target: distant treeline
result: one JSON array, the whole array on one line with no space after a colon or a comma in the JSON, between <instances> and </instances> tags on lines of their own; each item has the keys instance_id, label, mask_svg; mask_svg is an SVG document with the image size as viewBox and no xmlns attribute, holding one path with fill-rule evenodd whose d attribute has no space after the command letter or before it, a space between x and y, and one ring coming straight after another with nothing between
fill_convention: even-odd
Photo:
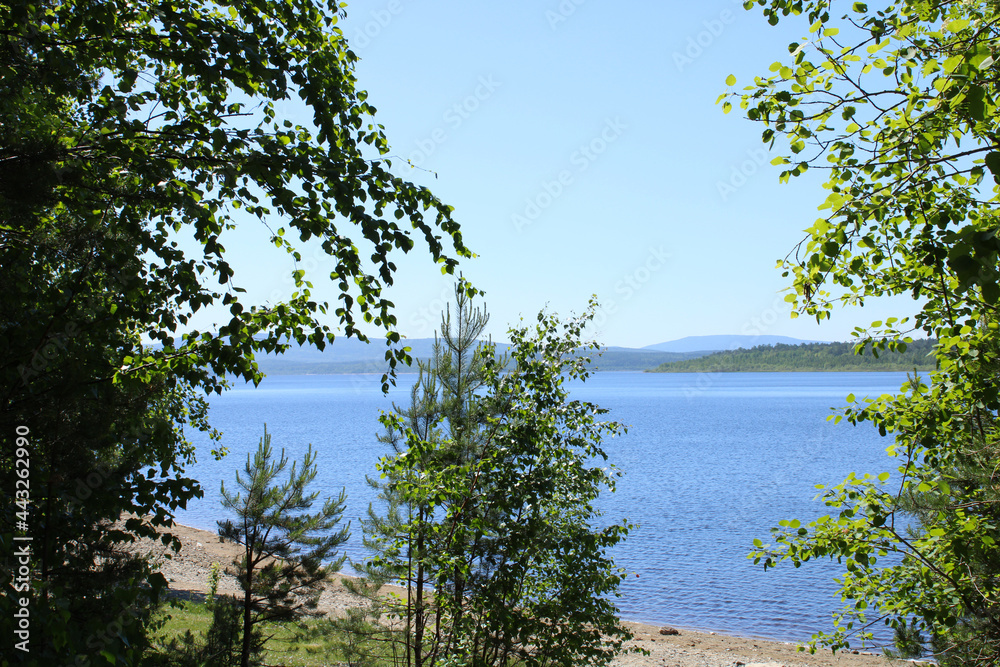
<instances>
[{"instance_id":1,"label":"distant treeline","mask_svg":"<svg viewBox=\"0 0 1000 667\"><path fill-rule=\"evenodd\" d=\"M869 347L862 356L854 353L855 344L848 342L763 345L751 348L717 352L698 358L661 364L650 372L743 372L766 371L891 371L934 370L933 356L928 358L935 340L918 340L908 345L905 353L881 351L876 359Z\"/></svg>"}]
</instances>

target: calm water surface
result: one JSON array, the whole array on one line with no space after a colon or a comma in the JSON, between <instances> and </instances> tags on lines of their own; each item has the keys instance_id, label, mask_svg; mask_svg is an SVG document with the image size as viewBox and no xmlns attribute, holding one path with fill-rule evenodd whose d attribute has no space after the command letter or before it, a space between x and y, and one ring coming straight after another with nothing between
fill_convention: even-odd
<instances>
[{"instance_id":1,"label":"calm water surface","mask_svg":"<svg viewBox=\"0 0 1000 667\"><path fill-rule=\"evenodd\" d=\"M612 410L608 417L628 425L628 434L605 443L610 459L626 473L615 494L601 499L608 521L625 517L640 526L616 552L617 562L629 572L620 606L624 619L792 641L831 627L831 612L839 606L833 581L839 570L835 564L812 562L799 569L784 567L766 572L745 558L755 537L767 538L770 527L785 518L811 519L825 512L814 485L840 482L849 472L880 472L892 468L884 450L890 443L870 427L828 423L826 417L851 393L859 396L896 392L905 379L904 373L772 373L684 374L598 373L584 384L573 384L573 396ZM348 489L347 519L362 516L372 496L364 481L387 450L377 440L379 411L408 402L408 388L416 376L404 375L388 397L381 395L378 375L270 376L258 388L242 387L211 399L211 418L231 453L220 463L211 458L207 442L200 442L198 460L190 473L202 482L206 496L178 514L179 522L212 531L223 514L219 501L220 481L235 485L235 470L245 464L247 451L255 451L266 422L275 450L284 447L292 460L300 458L310 442L318 452L319 473L313 487L325 493ZM353 530L347 553L354 559L363 558L360 530Z\"/></svg>"}]
</instances>

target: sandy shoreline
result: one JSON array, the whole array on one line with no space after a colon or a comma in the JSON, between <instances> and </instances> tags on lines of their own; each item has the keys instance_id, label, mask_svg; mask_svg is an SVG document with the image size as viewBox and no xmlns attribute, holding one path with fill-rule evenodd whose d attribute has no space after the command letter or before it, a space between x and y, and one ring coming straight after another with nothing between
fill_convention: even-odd
<instances>
[{"instance_id":1,"label":"sandy shoreline","mask_svg":"<svg viewBox=\"0 0 1000 667\"><path fill-rule=\"evenodd\" d=\"M636 635L631 644L651 651L649 656L623 655L612 664L623 667L664 666L689 667L752 667L758 665L828 667L867 667L911 664L889 661L878 653L839 653L834 655L829 651L813 653L798 651L795 644L750 637L738 637L701 630L691 630L677 625L678 635L662 635L661 626L625 621ZM160 570L167 577L169 589L182 598L201 599L208 590L208 578L213 562L227 567L238 552L238 544L220 542L216 533L178 524L171 531L182 543L181 551L170 558L162 558ZM341 613L356 603L338 580L327 587L320 600L320 609L328 613ZM143 540L134 546L135 550L158 557L164 556L168 551L159 541ZM237 593L238 589L234 577L225 574L220 581L220 593Z\"/></svg>"}]
</instances>

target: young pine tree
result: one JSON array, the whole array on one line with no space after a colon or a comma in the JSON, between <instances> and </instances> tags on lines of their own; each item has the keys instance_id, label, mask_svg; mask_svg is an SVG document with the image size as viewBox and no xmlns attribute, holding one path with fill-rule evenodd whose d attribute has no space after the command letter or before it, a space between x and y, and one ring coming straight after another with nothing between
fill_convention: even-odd
<instances>
[{"instance_id":1,"label":"young pine tree","mask_svg":"<svg viewBox=\"0 0 1000 667\"><path fill-rule=\"evenodd\" d=\"M390 457L408 461L404 469L384 469L382 479L368 479L384 506L381 513L371 506L363 523L366 547L376 556L363 563L352 564L364 577L358 582L344 581L348 588L370 601L368 608L350 613L345 625L352 642L343 647L350 657L360 660L391 660L400 665L433 665L446 647L448 624L440 613L445 596L451 601L448 607L461 616L465 594L465 578L462 567L441 567L440 562L446 553L461 559L470 550L456 539L444 540L437 523L440 512L438 501L425 492L399 493L397 487L411 488L421 479L449 477L448 487L461 487L460 477L483 448L483 429L491 398L483 395L486 367L492 362L479 341L490 318L481 309L473 307L465 283L458 283L454 312L448 307L430 361L418 362L419 376L411 391L409 407L394 406L394 414L383 422L387 429L378 439L390 447ZM401 583L406 589L405 599L383 596L380 592L386 583ZM424 444L412 446L413 438Z\"/></svg>"},{"instance_id":2,"label":"young pine tree","mask_svg":"<svg viewBox=\"0 0 1000 667\"><path fill-rule=\"evenodd\" d=\"M318 512L308 513L319 493L306 494L305 489L316 476L315 454L310 445L300 468L294 462L285 483L276 482L289 463L283 449L278 460L274 459L266 427L255 456L248 455L243 477L237 471L236 482L242 491L232 494L222 485L223 506L235 513L238 520L219 521L219 536L243 545L243 556L234 562L238 570L238 580L243 591L241 666L248 667L255 648L261 648L264 640L255 641L254 627L266 621L287 621L311 613L315 608L324 582L342 566L345 557L333 559L335 550L347 540L349 526L335 531L343 513L346 497L343 490L337 498L328 498Z\"/></svg>"},{"instance_id":3,"label":"young pine tree","mask_svg":"<svg viewBox=\"0 0 1000 667\"><path fill-rule=\"evenodd\" d=\"M363 526L372 558L358 568L367 576L355 589L370 599L367 619L358 611L343 626L355 633L358 663L384 661L415 667L446 665L565 665L609 663L629 635L618 620L613 600L622 575L606 552L627 534L628 523L595 528L600 515L593 504L602 488L614 488L615 470L589 466L596 457L605 458L601 438L619 432L620 425L596 420L605 410L584 402L570 400L565 379L586 379L588 359L580 353L582 329L593 312L565 323L542 313L534 329L511 329L511 361L496 358L494 345L478 343L487 316L471 306L460 284L454 312L445 313L438 347L431 362L423 366L408 407L382 417L392 453L380 462L379 495L386 505L383 515L371 509ZM405 592L396 596L382 594L380 586L393 582L404 584Z\"/></svg>"}]
</instances>

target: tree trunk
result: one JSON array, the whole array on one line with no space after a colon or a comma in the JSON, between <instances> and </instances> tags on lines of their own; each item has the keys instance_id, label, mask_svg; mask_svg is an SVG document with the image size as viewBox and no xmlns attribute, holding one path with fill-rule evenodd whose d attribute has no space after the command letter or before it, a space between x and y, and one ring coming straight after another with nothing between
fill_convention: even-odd
<instances>
[{"instance_id":1,"label":"tree trunk","mask_svg":"<svg viewBox=\"0 0 1000 667\"><path fill-rule=\"evenodd\" d=\"M423 569L424 561L424 552L423 548L424 538L422 531L424 516L423 507L419 511L421 532L418 534L416 547L417 557L417 574L415 583L416 591L414 641L414 667L423 667L423 641L424 621L423 598L424 573Z\"/></svg>"},{"instance_id":2,"label":"tree trunk","mask_svg":"<svg viewBox=\"0 0 1000 667\"><path fill-rule=\"evenodd\" d=\"M247 553L247 583L244 595L244 607L243 630L241 660L241 667L249 667L252 636L252 576L253 570L250 551L248 548Z\"/></svg>"}]
</instances>

